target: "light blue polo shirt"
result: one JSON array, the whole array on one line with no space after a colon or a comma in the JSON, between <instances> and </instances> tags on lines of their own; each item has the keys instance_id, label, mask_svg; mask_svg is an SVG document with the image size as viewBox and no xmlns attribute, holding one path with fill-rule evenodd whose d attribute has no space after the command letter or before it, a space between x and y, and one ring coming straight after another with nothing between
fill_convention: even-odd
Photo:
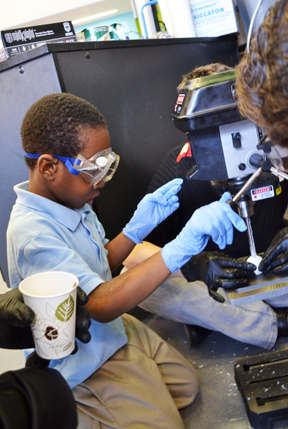
<instances>
[{"instance_id":1,"label":"light blue polo shirt","mask_svg":"<svg viewBox=\"0 0 288 429\"><path fill-rule=\"evenodd\" d=\"M13 207L7 231L7 253L10 283L12 288L17 288L23 279L34 274L45 271L67 271L78 277L80 287L85 291L87 295L102 283L108 281L112 278L107 257L107 251L104 247L108 241L105 237L105 231L91 207L87 204L80 210L73 210L28 191L28 181L13 187L17 195L16 203ZM76 354L57 360L52 360L49 366L59 370L71 388L85 380L119 349L127 342L127 338L121 317L112 322L103 324L92 320L90 331L92 338L88 345L77 341L79 350Z\"/></svg>"}]
</instances>

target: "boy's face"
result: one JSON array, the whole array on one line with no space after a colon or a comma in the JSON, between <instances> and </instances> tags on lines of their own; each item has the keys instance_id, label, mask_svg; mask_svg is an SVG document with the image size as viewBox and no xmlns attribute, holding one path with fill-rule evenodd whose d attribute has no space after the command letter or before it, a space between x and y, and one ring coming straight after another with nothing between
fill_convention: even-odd
<instances>
[{"instance_id":1,"label":"boy's face","mask_svg":"<svg viewBox=\"0 0 288 429\"><path fill-rule=\"evenodd\" d=\"M94 188L92 184L87 182L81 175L72 175L64 164L65 163L60 162L56 180L50 189L53 194L52 200L70 208L80 209L87 203L92 204L95 198L100 195L100 189L104 187L105 183L102 179ZM79 153L88 160L97 153L111 147L110 138L108 130L103 128L95 128L88 127L82 130L80 140L84 145L84 149Z\"/></svg>"}]
</instances>

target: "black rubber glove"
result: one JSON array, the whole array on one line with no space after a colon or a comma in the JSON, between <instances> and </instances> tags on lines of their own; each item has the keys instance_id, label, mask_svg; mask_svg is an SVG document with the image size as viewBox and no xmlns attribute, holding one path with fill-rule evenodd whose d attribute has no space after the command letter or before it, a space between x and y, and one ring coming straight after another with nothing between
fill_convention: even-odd
<instances>
[{"instance_id":1,"label":"black rubber glove","mask_svg":"<svg viewBox=\"0 0 288 429\"><path fill-rule=\"evenodd\" d=\"M34 347L34 342L30 325L32 323L35 316L34 312L27 306L24 303L22 295L18 289L14 289L0 296L0 348L9 349L21 349Z\"/></svg>"},{"instance_id":2,"label":"black rubber glove","mask_svg":"<svg viewBox=\"0 0 288 429\"><path fill-rule=\"evenodd\" d=\"M83 343L88 343L91 339L91 335L89 331L89 327L91 326L91 318L89 313L87 309L83 307L87 303L89 298L83 290L78 286L77 289L77 296L76 319L76 337Z\"/></svg>"},{"instance_id":3,"label":"black rubber glove","mask_svg":"<svg viewBox=\"0 0 288 429\"><path fill-rule=\"evenodd\" d=\"M203 252L194 256L181 268L181 272L188 281L202 280L207 285L209 294L212 297L217 301L221 303L226 302L223 296L216 292L220 286L225 289L234 289L247 286L249 279L255 276L254 271L256 268L254 264L246 262L242 260L233 259L224 253L220 252Z\"/></svg>"},{"instance_id":4,"label":"black rubber glove","mask_svg":"<svg viewBox=\"0 0 288 429\"><path fill-rule=\"evenodd\" d=\"M272 271L276 274L288 274L288 226L279 231L272 241L266 252L264 252L262 261L259 265L258 269L265 274Z\"/></svg>"}]
</instances>

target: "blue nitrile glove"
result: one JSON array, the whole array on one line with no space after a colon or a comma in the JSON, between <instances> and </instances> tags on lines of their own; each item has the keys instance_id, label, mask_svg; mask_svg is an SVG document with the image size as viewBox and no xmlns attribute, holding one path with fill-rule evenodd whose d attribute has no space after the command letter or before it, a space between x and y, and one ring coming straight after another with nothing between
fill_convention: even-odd
<instances>
[{"instance_id":1,"label":"blue nitrile glove","mask_svg":"<svg viewBox=\"0 0 288 429\"><path fill-rule=\"evenodd\" d=\"M219 201L210 204L202 207L194 212L192 216L180 233L174 240L164 246L161 251L162 257L166 265L172 273L178 271L191 257L203 251L211 237L214 242L218 245L221 250L225 248L227 244L232 244L233 238L233 224L241 233L247 229L245 222L239 215L234 212L226 201L231 198L230 193L225 192Z\"/></svg>"},{"instance_id":2,"label":"blue nitrile glove","mask_svg":"<svg viewBox=\"0 0 288 429\"><path fill-rule=\"evenodd\" d=\"M183 181L181 178L176 178L161 187L151 194L147 194L140 202L130 221L123 230L124 235L126 236L135 243L142 243L142 240L159 224L175 211L179 206L178 198L177 194L181 188Z\"/></svg>"}]
</instances>

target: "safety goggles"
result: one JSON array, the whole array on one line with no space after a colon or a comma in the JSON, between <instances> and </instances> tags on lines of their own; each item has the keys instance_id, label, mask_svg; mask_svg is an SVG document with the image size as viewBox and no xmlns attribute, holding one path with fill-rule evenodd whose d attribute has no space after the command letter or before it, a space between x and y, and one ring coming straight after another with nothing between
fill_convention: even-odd
<instances>
[{"instance_id":1,"label":"safety goggles","mask_svg":"<svg viewBox=\"0 0 288 429\"><path fill-rule=\"evenodd\" d=\"M274 167L279 171L281 171L287 174L288 172L288 150L285 148L281 147L277 145L272 145L271 150L268 154L268 158L271 162L273 166Z\"/></svg>"},{"instance_id":2,"label":"safety goggles","mask_svg":"<svg viewBox=\"0 0 288 429\"><path fill-rule=\"evenodd\" d=\"M266 137L264 134L257 146L258 150L263 150L264 154L264 160L269 161L264 167L265 167L264 171L268 171L267 168L269 168L270 172L275 175L283 178L288 180L288 149L275 144Z\"/></svg>"},{"instance_id":3,"label":"safety goggles","mask_svg":"<svg viewBox=\"0 0 288 429\"><path fill-rule=\"evenodd\" d=\"M110 148L97 153L88 160L80 154L75 158L51 155L55 158L65 163L65 165L68 169L70 173L76 175L80 174L88 183L92 183L94 188L100 181L108 182L113 176L117 168L119 163L120 157ZM44 154L32 154L25 152L26 158L32 158L37 159Z\"/></svg>"}]
</instances>

